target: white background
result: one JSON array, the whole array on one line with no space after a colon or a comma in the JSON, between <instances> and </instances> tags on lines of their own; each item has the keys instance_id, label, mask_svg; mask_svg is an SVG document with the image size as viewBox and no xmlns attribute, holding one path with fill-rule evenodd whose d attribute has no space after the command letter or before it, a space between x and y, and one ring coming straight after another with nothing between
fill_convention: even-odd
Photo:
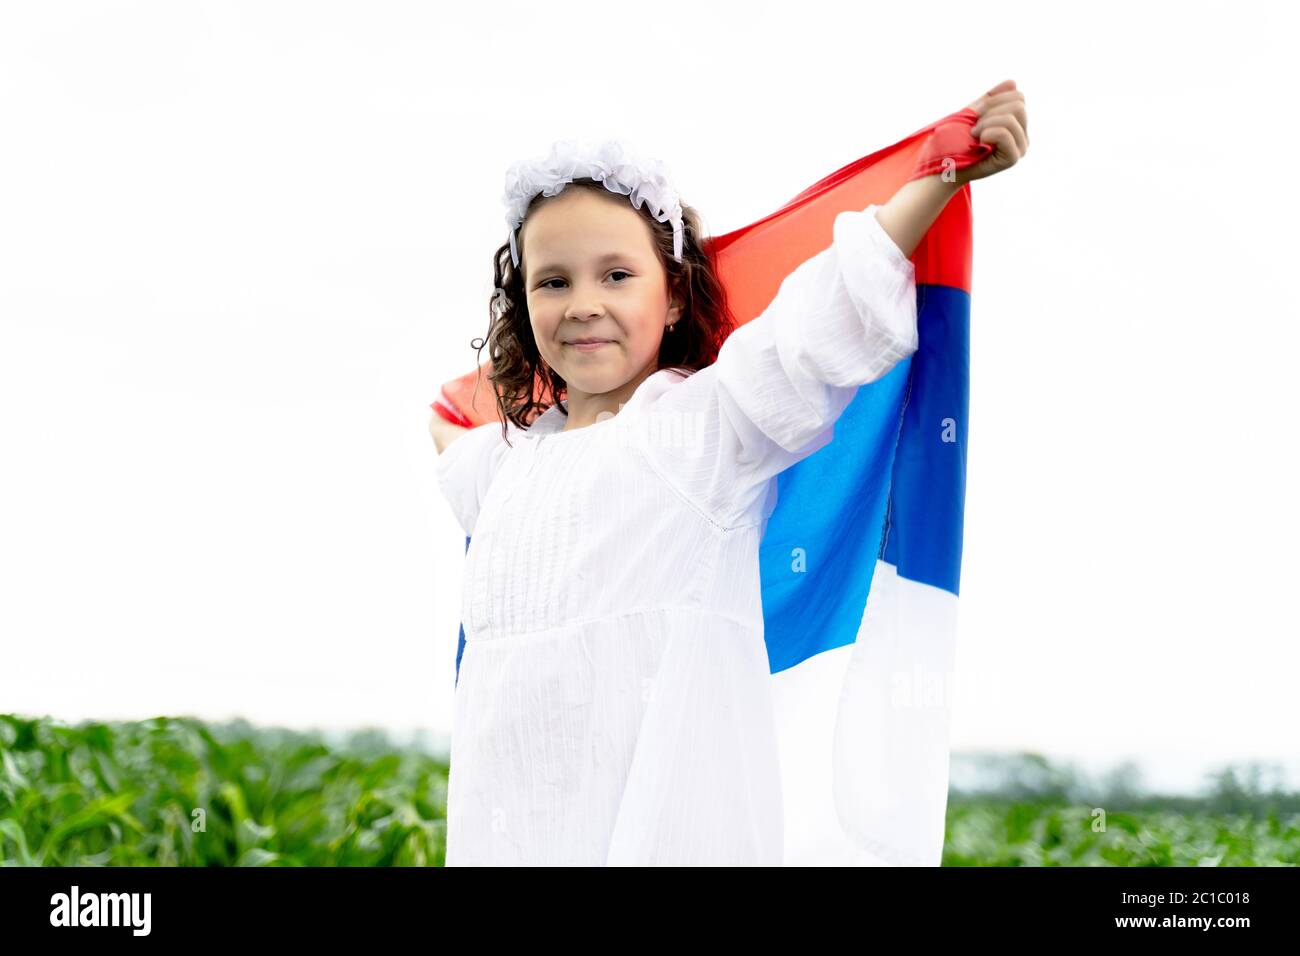
<instances>
[{"instance_id":1,"label":"white background","mask_svg":"<svg viewBox=\"0 0 1300 956\"><path fill-rule=\"evenodd\" d=\"M507 236L499 197L505 166L564 137L625 136L668 164L684 196L717 235L764 216L822 176L959 108L1005 77L1015 79L1029 101L1031 151L1013 170L972 186L976 214L970 447L958 679L971 692L954 714L955 748L1027 749L1109 763L1133 756L1171 781L1217 759L1297 758L1296 499L1295 88L1290 34L1279 5L1040 5L655 2L645 6L497 1L477 6L404 3L6 3L0 18L0 710L76 720L182 714L295 726L449 730L463 536L435 487L427 408L442 383L474 367L470 340L486 331L492 253Z\"/></svg>"}]
</instances>

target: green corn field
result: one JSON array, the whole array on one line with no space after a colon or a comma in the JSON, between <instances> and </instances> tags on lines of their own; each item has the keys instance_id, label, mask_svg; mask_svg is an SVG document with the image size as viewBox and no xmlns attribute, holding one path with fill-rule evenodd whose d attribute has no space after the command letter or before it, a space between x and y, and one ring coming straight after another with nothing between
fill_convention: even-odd
<instances>
[{"instance_id":1,"label":"green corn field","mask_svg":"<svg viewBox=\"0 0 1300 956\"><path fill-rule=\"evenodd\" d=\"M344 743L327 743L320 735L167 717L134 722L86 722L73 727L53 719L0 715L0 864L11 866L438 866L444 858L447 761L415 748L390 746L381 732L361 732ZM1248 866L1300 864L1300 795L1262 784L1257 768L1224 770L1201 797L1161 797L1139 794L1122 773L1098 789L1034 754L1015 758L997 790L951 791L943 863L950 866Z\"/></svg>"}]
</instances>

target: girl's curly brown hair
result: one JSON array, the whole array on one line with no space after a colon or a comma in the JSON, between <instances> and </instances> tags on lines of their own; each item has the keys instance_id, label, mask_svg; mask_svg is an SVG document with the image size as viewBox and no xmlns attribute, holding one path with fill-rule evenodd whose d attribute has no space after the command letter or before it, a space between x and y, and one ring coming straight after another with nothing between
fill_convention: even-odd
<instances>
[{"instance_id":1,"label":"girl's curly brown hair","mask_svg":"<svg viewBox=\"0 0 1300 956\"><path fill-rule=\"evenodd\" d=\"M702 233L701 218L696 209L683 203L682 262L674 259L672 223L658 221L645 207L631 207L650 224L659 258L667 274L670 296L682 298L683 311L671 334L662 335L657 367L697 371L715 362L721 346L735 326L712 253ZM505 438L508 421L524 429L563 396L567 383L542 360L533 335L527 308L522 269L513 266L508 240L494 254L494 287L504 290L507 302L499 309L496 304L497 292L489 306L490 320L486 340L477 337L471 344L479 354L487 345L492 369L487 377L492 384ZM583 188L613 195L602 183L586 176L566 184L565 188ZM523 219L548 198L539 193L530 203Z\"/></svg>"}]
</instances>

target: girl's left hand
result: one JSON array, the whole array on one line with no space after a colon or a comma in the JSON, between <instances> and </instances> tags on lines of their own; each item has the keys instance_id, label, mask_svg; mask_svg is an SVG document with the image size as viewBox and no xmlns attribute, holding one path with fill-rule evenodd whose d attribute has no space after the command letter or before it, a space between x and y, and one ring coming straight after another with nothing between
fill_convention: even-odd
<instances>
[{"instance_id":1,"label":"girl's left hand","mask_svg":"<svg viewBox=\"0 0 1300 956\"><path fill-rule=\"evenodd\" d=\"M1026 153L1028 147L1027 118L1024 94L1016 89L1014 80L1005 80L971 103L968 108L975 110L979 117L970 134L981 142L995 147L995 152L976 163L956 172L957 182L964 183L993 175L1011 167Z\"/></svg>"}]
</instances>

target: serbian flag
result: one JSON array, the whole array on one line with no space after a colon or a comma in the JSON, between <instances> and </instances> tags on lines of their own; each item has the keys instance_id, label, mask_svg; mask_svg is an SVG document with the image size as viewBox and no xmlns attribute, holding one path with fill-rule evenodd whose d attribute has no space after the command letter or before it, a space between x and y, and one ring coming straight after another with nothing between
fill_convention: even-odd
<instances>
[{"instance_id":1,"label":"serbian flag","mask_svg":"<svg viewBox=\"0 0 1300 956\"><path fill-rule=\"evenodd\" d=\"M863 386L836 422L832 441L778 476L778 496L760 546L761 595L782 768L786 865L940 865L943 849L949 774L949 733L963 526L968 428L971 202L969 184L956 192L914 252L920 348L876 382ZM832 244L832 224L838 213L884 203L905 183L927 175L950 175L993 152L969 134L979 114L967 107L832 173L799 194L775 212L749 225L707 241L738 326L758 316L775 297L785 275ZM490 394L473 401L476 369L444 385L432 407L444 417L467 428L500 419ZM465 642L462 626L457 653L457 673Z\"/></svg>"}]
</instances>

